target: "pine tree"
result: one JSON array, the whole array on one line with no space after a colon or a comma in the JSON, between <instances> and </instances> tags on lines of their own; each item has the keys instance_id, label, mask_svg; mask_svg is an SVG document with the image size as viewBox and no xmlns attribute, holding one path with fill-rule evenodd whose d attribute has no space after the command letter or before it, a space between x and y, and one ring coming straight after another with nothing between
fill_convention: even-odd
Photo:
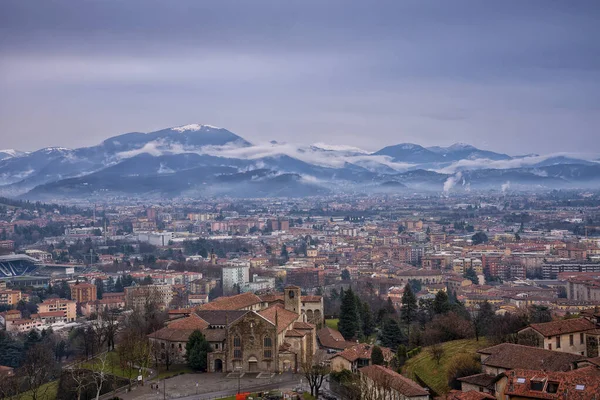
<instances>
[{"instance_id":1,"label":"pine tree","mask_svg":"<svg viewBox=\"0 0 600 400\"><path fill-rule=\"evenodd\" d=\"M206 371L208 363L207 356L209 352L213 352L209 342L205 338L201 331L195 330L190 336L186 345L186 357L189 367L197 371Z\"/></svg>"},{"instance_id":2,"label":"pine tree","mask_svg":"<svg viewBox=\"0 0 600 400\"><path fill-rule=\"evenodd\" d=\"M348 289L343 296L340 309L340 318L338 324L338 329L344 338L348 340L355 338L360 332L360 317L356 303L356 298L352 290L353 289Z\"/></svg>"},{"instance_id":3,"label":"pine tree","mask_svg":"<svg viewBox=\"0 0 600 400\"><path fill-rule=\"evenodd\" d=\"M388 347L392 349L396 349L401 343L405 342L406 336L402 332L398 323L395 319L387 318L384 323L380 335L380 340L383 346Z\"/></svg>"},{"instance_id":4,"label":"pine tree","mask_svg":"<svg viewBox=\"0 0 600 400\"><path fill-rule=\"evenodd\" d=\"M380 347L375 345L372 349L371 356L371 361L373 365L384 365L385 360L384 359L383 353Z\"/></svg>"},{"instance_id":5,"label":"pine tree","mask_svg":"<svg viewBox=\"0 0 600 400\"><path fill-rule=\"evenodd\" d=\"M124 291L124 288L122 282L121 277L117 277L114 287L115 292L120 293Z\"/></svg>"},{"instance_id":6,"label":"pine tree","mask_svg":"<svg viewBox=\"0 0 600 400\"><path fill-rule=\"evenodd\" d=\"M418 309L417 300L409 284L407 284L404 289L404 291L401 302L401 319L406 326L407 330L407 336L410 336L410 327L412 323L416 320L417 316Z\"/></svg>"},{"instance_id":7,"label":"pine tree","mask_svg":"<svg viewBox=\"0 0 600 400\"><path fill-rule=\"evenodd\" d=\"M365 337L369 337L373 333L375 328L375 324L373 318L372 312L368 303L363 301L360 308L360 313L362 325L362 332Z\"/></svg>"},{"instance_id":8,"label":"pine tree","mask_svg":"<svg viewBox=\"0 0 600 400\"><path fill-rule=\"evenodd\" d=\"M102 299L104 291L104 287L103 280L99 278L96 278L95 281L97 296L98 299Z\"/></svg>"},{"instance_id":9,"label":"pine tree","mask_svg":"<svg viewBox=\"0 0 600 400\"><path fill-rule=\"evenodd\" d=\"M465 278L471 280L473 284L478 284L479 282L479 280L477 274L473 268L472 267L468 267L464 274L464 276Z\"/></svg>"},{"instance_id":10,"label":"pine tree","mask_svg":"<svg viewBox=\"0 0 600 400\"><path fill-rule=\"evenodd\" d=\"M444 290L439 290L436 295L433 304L433 310L434 314L444 314L450 311L451 307L448 295Z\"/></svg>"}]
</instances>

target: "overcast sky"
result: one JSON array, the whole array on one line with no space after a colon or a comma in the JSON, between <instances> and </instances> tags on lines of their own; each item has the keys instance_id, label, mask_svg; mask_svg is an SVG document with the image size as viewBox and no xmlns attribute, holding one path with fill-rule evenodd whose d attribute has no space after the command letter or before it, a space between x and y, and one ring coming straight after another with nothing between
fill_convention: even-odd
<instances>
[{"instance_id":1,"label":"overcast sky","mask_svg":"<svg viewBox=\"0 0 600 400\"><path fill-rule=\"evenodd\" d=\"M0 9L0 148L32 150L47 146L76 147L94 145L111 136L132 131L147 132L177 125L200 123L225 127L252 142L277 141L342 143L374 150L387 145L410 141L424 145L445 145L460 141L511 154L559 152L600 152L600 1L507 0L367 1L334 0L170 1L131 0L119 1L40 1L1 0Z\"/></svg>"}]
</instances>

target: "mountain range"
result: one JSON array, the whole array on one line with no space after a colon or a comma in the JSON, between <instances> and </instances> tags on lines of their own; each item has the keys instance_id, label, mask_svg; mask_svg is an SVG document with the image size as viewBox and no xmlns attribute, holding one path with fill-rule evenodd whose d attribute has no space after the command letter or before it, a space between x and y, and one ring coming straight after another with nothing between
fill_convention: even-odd
<instances>
[{"instance_id":1,"label":"mountain range","mask_svg":"<svg viewBox=\"0 0 600 400\"><path fill-rule=\"evenodd\" d=\"M0 149L0 194L33 199L88 198L98 196L162 197L227 195L244 197L305 196L343 192L370 192L429 191L446 192L470 190L538 190L567 188L600 188L600 163L597 157L589 159L565 154L512 156L459 143L446 147L426 147L410 143L400 143L372 152L341 144L333 145L324 144L300 145L274 141L264 144L254 144L228 130L208 125L190 124L147 133L131 132L110 138L95 146L72 149L57 147L44 148L33 152Z\"/></svg>"}]
</instances>

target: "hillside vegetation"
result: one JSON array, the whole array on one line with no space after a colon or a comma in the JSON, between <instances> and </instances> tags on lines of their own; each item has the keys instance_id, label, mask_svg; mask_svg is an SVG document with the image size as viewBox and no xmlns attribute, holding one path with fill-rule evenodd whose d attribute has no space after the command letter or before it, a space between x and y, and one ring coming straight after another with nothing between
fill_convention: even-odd
<instances>
[{"instance_id":1,"label":"hillside vegetation","mask_svg":"<svg viewBox=\"0 0 600 400\"><path fill-rule=\"evenodd\" d=\"M422 381L440 395L446 393L450 390L447 383L447 370L449 362L454 355L461 353L475 354L477 350L485 347L488 345L485 339L478 340L468 339L452 341L443 343L444 353L438 365L431 355L427 346L417 355L407 361L403 369L403 374L408 377L416 381Z\"/></svg>"}]
</instances>

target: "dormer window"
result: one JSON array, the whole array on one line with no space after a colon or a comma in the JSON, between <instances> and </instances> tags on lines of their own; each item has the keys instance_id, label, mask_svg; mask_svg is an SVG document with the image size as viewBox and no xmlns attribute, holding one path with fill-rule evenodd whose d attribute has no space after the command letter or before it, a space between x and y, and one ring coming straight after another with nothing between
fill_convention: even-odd
<instances>
[{"instance_id":1,"label":"dormer window","mask_svg":"<svg viewBox=\"0 0 600 400\"><path fill-rule=\"evenodd\" d=\"M558 392L559 383L557 382L548 382L546 389L546 392L549 393L553 393L553 394Z\"/></svg>"}]
</instances>

